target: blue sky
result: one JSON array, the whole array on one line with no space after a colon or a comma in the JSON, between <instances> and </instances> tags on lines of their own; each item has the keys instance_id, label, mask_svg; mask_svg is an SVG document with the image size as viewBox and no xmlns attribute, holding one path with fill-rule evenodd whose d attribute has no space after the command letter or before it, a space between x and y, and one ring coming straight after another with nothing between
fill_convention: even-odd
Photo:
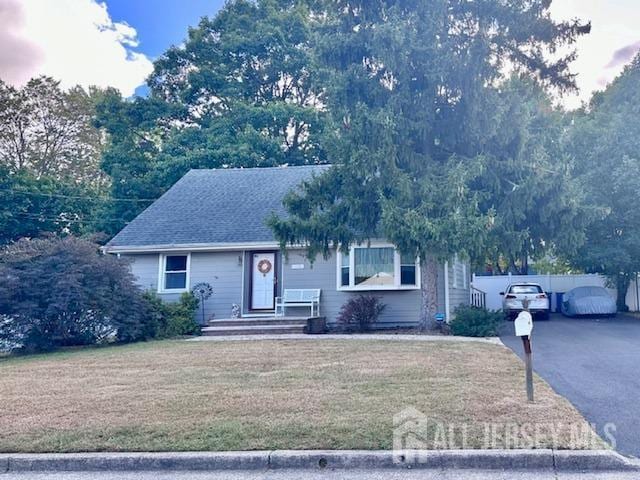
<instances>
[{"instance_id":1,"label":"blue sky","mask_svg":"<svg viewBox=\"0 0 640 480\"><path fill-rule=\"evenodd\" d=\"M214 16L219 9L224 5L224 0L154 0L152 9L149 0L107 0L106 4L111 17L114 22L124 22L136 28L139 43L137 50L153 60L159 56L171 46L180 44L186 37L189 26L196 26L203 16ZM149 91L145 85L135 88L135 94L145 96Z\"/></svg>"},{"instance_id":2,"label":"blue sky","mask_svg":"<svg viewBox=\"0 0 640 480\"><path fill-rule=\"evenodd\" d=\"M107 0L106 4L112 19L116 22L124 21L136 29L140 43L137 49L152 58L156 58L172 45L181 43L186 37L188 27L197 25L201 16L213 16L224 4L224 0Z\"/></svg>"},{"instance_id":3,"label":"blue sky","mask_svg":"<svg viewBox=\"0 0 640 480\"><path fill-rule=\"evenodd\" d=\"M224 5L224 0L0 0L0 79L17 86L23 85L30 78L40 75L48 75L60 80L63 87L96 85L102 87L112 86L120 90L125 97L145 91L141 86L154 67L152 62L170 46L179 44L186 38L188 26L196 26L201 16L213 16ZM594 90L602 89L616 76L640 49L640 0L553 0L550 12L557 21L578 18L592 21L592 33L576 42L579 58L571 67L578 76L579 94L566 97L561 101L567 106L573 108L588 100Z\"/></svg>"}]
</instances>

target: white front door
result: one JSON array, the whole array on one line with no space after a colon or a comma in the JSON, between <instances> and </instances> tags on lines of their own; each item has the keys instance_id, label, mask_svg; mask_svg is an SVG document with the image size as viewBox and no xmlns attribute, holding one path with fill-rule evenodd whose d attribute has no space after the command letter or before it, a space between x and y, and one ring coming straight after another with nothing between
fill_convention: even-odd
<instances>
[{"instance_id":1,"label":"white front door","mask_svg":"<svg viewBox=\"0 0 640 480\"><path fill-rule=\"evenodd\" d=\"M251 309L256 310L273 310L275 297L275 258L276 256L274 252L268 253L252 253L252 260L251 283Z\"/></svg>"}]
</instances>

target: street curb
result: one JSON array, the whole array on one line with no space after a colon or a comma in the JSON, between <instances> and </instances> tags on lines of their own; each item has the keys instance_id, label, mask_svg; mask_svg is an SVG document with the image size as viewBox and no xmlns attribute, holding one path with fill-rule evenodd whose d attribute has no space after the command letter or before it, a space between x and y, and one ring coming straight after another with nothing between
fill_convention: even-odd
<instances>
[{"instance_id":1,"label":"street curb","mask_svg":"<svg viewBox=\"0 0 640 480\"><path fill-rule=\"evenodd\" d=\"M559 471L579 471L608 470L613 471L617 470L630 471L640 471L640 460L636 459L628 458L614 451L602 450L587 450L583 451L557 450L554 453L555 468Z\"/></svg>"},{"instance_id":2,"label":"street curb","mask_svg":"<svg viewBox=\"0 0 640 480\"><path fill-rule=\"evenodd\" d=\"M404 451L328 450L289 450L234 452L75 453L67 454L0 454L0 472L67 471L211 471L287 469L316 470L331 469L452 469L517 470L540 470L570 472L591 471L640 471L640 462L635 459L630 459L612 451L570 451L539 449L535 450L408 450Z\"/></svg>"},{"instance_id":3,"label":"street curb","mask_svg":"<svg viewBox=\"0 0 640 480\"><path fill-rule=\"evenodd\" d=\"M185 471L196 470L252 470L267 469L269 465L269 451L257 451L255 452L201 452L105 453L38 454L6 454L0 455L0 463L8 462L6 472L41 471L148 471L171 470Z\"/></svg>"}]
</instances>

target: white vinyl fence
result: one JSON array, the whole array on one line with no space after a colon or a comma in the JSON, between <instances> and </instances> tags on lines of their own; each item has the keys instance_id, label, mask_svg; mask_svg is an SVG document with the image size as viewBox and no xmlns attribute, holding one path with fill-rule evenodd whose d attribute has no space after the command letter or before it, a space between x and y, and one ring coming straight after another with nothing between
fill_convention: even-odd
<instances>
[{"instance_id":1,"label":"white vinyl fence","mask_svg":"<svg viewBox=\"0 0 640 480\"><path fill-rule=\"evenodd\" d=\"M502 308L502 297L499 293L504 291L509 284L515 282L527 282L540 284L545 291L551 294L551 310L556 311L556 292L564 293L578 286L601 286L606 288L605 278L596 274L554 275L513 275L491 276L478 276L474 274L472 282L473 287L486 293L486 308L494 311ZM638 290L635 282L632 282L627 293L626 302L631 311L639 311L638 298ZM608 289L612 296L616 298L616 289Z\"/></svg>"}]
</instances>

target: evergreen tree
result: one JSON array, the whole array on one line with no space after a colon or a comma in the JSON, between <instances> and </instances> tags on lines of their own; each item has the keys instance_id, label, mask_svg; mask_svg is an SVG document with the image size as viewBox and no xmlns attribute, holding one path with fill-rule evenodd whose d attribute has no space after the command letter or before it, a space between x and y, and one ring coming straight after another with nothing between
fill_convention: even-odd
<instances>
[{"instance_id":1,"label":"evergreen tree","mask_svg":"<svg viewBox=\"0 0 640 480\"><path fill-rule=\"evenodd\" d=\"M456 253L473 255L481 248L494 222L494 212L480 210L481 193L470 188L483 172L487 125L492 119L491 105L487 103L487 91L502 80L506 70L524 73L539 82L562 90L575 87L567 66L575 54L550 61L544 53L572 43L590 28L577 22L556 23L550 17L548 0L517 1L399 0L363 1L332 0L323 3L324 11L315 16L319 25L315 50L326 90L326 104L333 120L324 146L336 166L289 197L287 204L291 216L287 219L273 219L271 223L282 244L300 243L309 245L309 254L330 253L332 245L346 246L373 238L387 238L402 252L420 257L422 297L420 327L427 330L435 323L437 261L449 258Z\"/></svg>"},{"instance_id":2,"label":"evergreen tree","mask_svg":"<svg viewBox=\"0 0 640 480\"><path fill-rule=\"evenodd\" d=\"M483 154L487 168L474 188L486 191L480 206L483 211L495 210L495 222L489 234L483 258L479 259L486 262L496 273L528 274L529 259L536 261L551 255L561 254L565 256L575 253L584 240L584 233L591 211L585 204L584 192L575 178L575 167L573 159L565 147L567 132L567 117L562 109L552 107L552 100L546 92L529 79L513 77L496 89L485 93L491 102L494 117Z\"/></svg>"},{"instance_id":3,"label":"evergreen tree","mask_svg":"<svg viewBox=\"0 0 640 480\"><path fill-rule=\"evenodd\" d=\"M583 187L589 201L600 212L587 230L585 243L572 258L575 265L589 272L607 275L618 292L617 304L620 311L627 310L625 299L630 282L640 271L640 210L638 206L638 194L640 187L640 105L640 54L627 66L622 74L603 91L595 94L587 108L576 115L574 132L571 145L575 155Z\"/></svg>"}]
</instances>

